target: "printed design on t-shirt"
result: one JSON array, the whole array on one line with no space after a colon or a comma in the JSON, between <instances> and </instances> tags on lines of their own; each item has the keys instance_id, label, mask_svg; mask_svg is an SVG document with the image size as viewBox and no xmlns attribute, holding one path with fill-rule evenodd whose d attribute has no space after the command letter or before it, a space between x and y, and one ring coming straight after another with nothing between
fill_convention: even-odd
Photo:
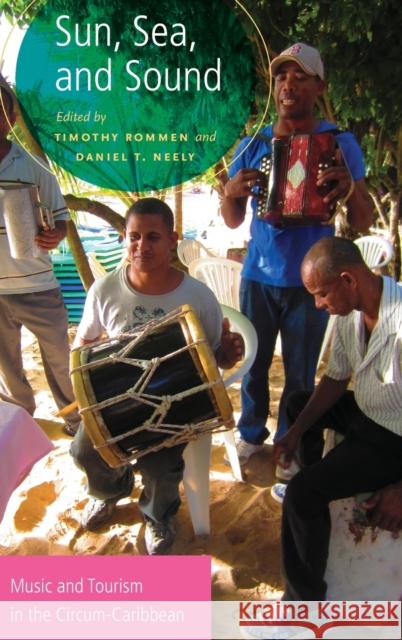
<instances>
[{"instance_id":1,"label":"printed design on t-shirt","mask_svg":"<svg viewBox=\"0 0 402 640\"><path fill-rule=\"evenodd\" d=\"M156 320L160 319L166 315L165 310L159 307L155 307L152 311L148 309L142 305L137 305L133 311L133 327L143 324L151 320Z\"/></svg>"}]
</instances>

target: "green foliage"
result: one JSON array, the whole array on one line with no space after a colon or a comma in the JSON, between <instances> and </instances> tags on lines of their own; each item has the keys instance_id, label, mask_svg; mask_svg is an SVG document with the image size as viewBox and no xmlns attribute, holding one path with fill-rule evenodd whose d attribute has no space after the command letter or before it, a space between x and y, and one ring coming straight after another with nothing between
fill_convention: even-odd
<instances>
[{"instance_id":1,"label":"green foliage","mask_svg":"<svg viewBox=\"0 0 402 640\"><path fill-rule=\"evenodd\" d=\"M27 0L14 0L11 2L0 0L0 12L2 12L11 23L17 23L19 27L23 27L30 23L40 7L45 4L46 0L37 0L35 3L27 2Z\"/></svg>"}]
</instances>

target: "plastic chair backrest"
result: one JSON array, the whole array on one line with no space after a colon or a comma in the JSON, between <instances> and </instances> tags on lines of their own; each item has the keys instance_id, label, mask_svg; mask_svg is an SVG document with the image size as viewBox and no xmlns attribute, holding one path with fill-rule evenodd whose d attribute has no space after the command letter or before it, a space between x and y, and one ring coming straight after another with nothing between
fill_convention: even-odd
<instances>
[{"instance_id":1,"label":"plastic chair backrest","mask_svg":"<svg viewBox=\"0 0 402 640\"><path fill-rule=\"evenodd\" d=\"M370 269L380 268L388 264L391 260L393 256L393 248L390 242L385 238L381 236L364 236L355 240L355 244L358 246L364 260Z\"/></svg>"},{"instance_id":2,"label":"plastic chair backrest","mask_svg":"<svg viewBox=\"0 0 402 640\"><path fill-rule=\"evenodd\" d=\"M99 262L95 253L96 252L88 252L87 255L89 265L93 275L95 279L102 277L107 274L107 272L103 265Z\"/></svg>"},{"instance_id":3,"label":"plastic chair backrest","mask_svg":"<svg viewBox=\"0 0 402 640\"><path fill-rule=\"evenodd\" d=\"M100 253L92 252L87 252L88 263L95 279L102 277L107 274L118 269L126 262L127 256L126 250L120 247L118 251L114 250L110 252L104 251Z\"/></svg>"},{"instance_id":4,"label":"plastic chair backrest","mask_svg":"<svg viewBox=\"0 0 402 640\"><path fill-rule=\"evenodd\" d=\"M223 379L226 388L241 379L248 372L254 361L256 356L258 344L258 339L256 331L253 325L247 317L243 315L240 311L229 306L221 304L223 316L229 319L231 330L240 333L243 338L245 346L245 351L243 360L239 367L231 374L227 377Z\"/></svg>"},{"instance_id":5,"label":"plastic chair backrest","mask_svg":"<svg viewBox=\"0 0 402 640\"><path fill-rule=\"evenodd\" d=\"M240 311L240 303L239 294L242 264L238 262L224 258L213 257L201 258L190 263L189 268L190 275L203 282L214 292L217 299L220 303L234 308Z\"/></svg>"},{"instance_id":6,"label":"plastic chair backrest","mask_svg":"<svg viewBox=\"0 0 402 640\"><path fill-rule=\"evenodd\" d=\"M178 245L177 250L177 254L180 261L187 267L188 267L191 262L196 259L211 256L213 255L202 243L194 239L183 239Z\"/></svg>"}]
</instances>

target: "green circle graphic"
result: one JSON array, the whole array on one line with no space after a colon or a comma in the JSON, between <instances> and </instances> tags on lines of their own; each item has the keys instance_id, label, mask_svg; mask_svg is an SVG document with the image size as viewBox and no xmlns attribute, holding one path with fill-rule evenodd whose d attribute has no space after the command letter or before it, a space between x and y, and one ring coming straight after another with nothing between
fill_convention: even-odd
<instances>
[{"instance_id":1,"label":"green circle graphic","mask_svg":"<svg viewBox=\"0 0 402 640\"><path fill-rule=\"evenodd\" d=\"M239 137L252 108L256 82L255 64L251 44L235 12L222 0L96 0L50 0L39 11L27 32L18 55L16 78L17 94L31 131L49 157L62 167L85 181L105 188L143 192L180 184L202 173L219 160Z\"/></svg>"}]
</instances>

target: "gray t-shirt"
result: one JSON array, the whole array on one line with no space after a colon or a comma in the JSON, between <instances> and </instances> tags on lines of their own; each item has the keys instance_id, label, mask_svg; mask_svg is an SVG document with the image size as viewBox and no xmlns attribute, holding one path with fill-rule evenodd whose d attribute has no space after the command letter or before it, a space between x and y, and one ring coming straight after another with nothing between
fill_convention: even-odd
<instances>
[{"instance_id":1,"label":"gray t-shirt","mask_svg":"<svg viewBox=\"0 0 402 640\"><path fill-rule=\"evenodd\" d=\"M213 292L204 284L185 274L182 281L177 288L163 295L148 295L138 292L132 288L127 277L127 267L123 267L97 280L89 289L86 301L83 316L77 331L77 337L86 340L93 340L106 331L109 337L113 337L123 332L145 323L150 320L161 318L169 312L184 304L190 304L197 314L210 345L215 353L220 343L222 326L222 312L219 304Z\"/></svg>"}]
</instances>

